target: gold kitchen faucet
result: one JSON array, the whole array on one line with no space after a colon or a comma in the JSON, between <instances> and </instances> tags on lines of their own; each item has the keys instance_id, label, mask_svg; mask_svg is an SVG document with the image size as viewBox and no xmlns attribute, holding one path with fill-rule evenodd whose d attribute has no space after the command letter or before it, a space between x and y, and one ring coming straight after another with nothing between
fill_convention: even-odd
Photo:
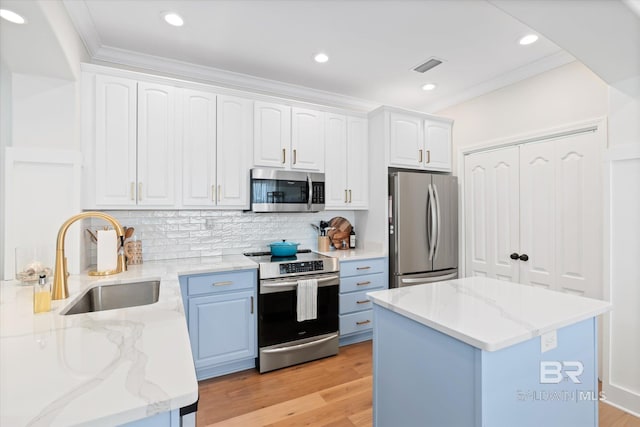
<instances>
[{"instance_id":1,"label":"gold kitchen faucet","mask_svg":"<svg viewBox=\"0 0 640 427\"><path fill-rule=\"evenodd\" d=\"M123 226L112 216L101 212L91 211L87 211L74 216L65 221L60 228L57 236L55 266L52 293L52 300L66 299L69 295L67 281L67 262L65 254L65 238L67 230L72 224L79 220L92 217L103 219L108 222L113 226L120 241L116 270L109 273L112 274L120 273L127 270L125 257L122 250L125 232Z\"/></svg>"}]
</instances>

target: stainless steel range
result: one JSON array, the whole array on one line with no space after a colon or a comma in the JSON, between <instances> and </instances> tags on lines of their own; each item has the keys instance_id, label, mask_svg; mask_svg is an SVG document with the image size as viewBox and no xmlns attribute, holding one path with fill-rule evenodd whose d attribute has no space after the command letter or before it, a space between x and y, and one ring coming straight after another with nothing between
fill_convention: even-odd
<instances>
[{"instance_id":1,"label":"stainless steel range","mask_svg":"<svg viewBox=\"0 0 640 427\"><path fill-rule=\"evenodd\" d=\"M244 253L259 264L258 331L259 358L256 365L261 373L337 354L339 333L338 303L339 283L339 263L337 259L311 252L310 250L301 250L293 257L272 257L269 252ZM298 322L296 310L298 280L313 279L318 280L317 307L317 315L315 319Z\"/></svg>"}]
</instances>

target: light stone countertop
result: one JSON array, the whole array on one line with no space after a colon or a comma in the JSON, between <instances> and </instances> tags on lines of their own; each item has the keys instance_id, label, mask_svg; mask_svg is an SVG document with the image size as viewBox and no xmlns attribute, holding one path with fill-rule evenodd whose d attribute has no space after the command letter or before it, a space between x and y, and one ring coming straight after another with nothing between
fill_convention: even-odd
<instances>
[{"instance_id":1,"label":"light stone countertop","mask_svg":"<svg viewBox=\"0 0 640 427\"><path fill-rule=\"evenodd\" d=\"M317 253L336 258L341 261L348 261L357 260L387 257L382 250L368 249L355 249L345 250L334 250L323 252L317 250Z\"/></svg>"},{"instance_id":2,"label":"light stone countertop","mask_svg":"<svg viewBox=\"0 0 640 427\"><path fill-rule=\"evenodd\" d=\"M562 293L531 286L480 277L467 278L372 292L367 294L374 303L482 350L496 351L609 311L612 306L609 302Z\"/></svg>"},{"instance_id":3,"label":"light stone countertop","mask_svg":"<svg viewBox=\"0 0 640 427\"><path fill-rule=\"evenodd\" d=\"M0 283L0 426L67 426L74 425L113 426L190 405L198 398L198 389L178 277L182 275L258 268L257 264L241 255L224 256L151 262L129 267L128 272L100 278L78 275L69 276L70 298L52 302L52 311L35 315L32 311L33 286L11 281ZM161 280L159 302L149 305L66 316L59 314L87 289L100 284L124 283L153 278Z\"/></svg>"}]
</instances>

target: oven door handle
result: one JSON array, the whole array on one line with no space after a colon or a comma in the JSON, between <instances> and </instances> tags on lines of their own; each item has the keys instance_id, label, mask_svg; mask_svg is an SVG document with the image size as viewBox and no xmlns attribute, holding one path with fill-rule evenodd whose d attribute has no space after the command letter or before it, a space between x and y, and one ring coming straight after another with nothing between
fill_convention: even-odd
<instances>
[{"instance_id":1,"label":"oven door handle","mask_svg":"<svg viewBox=\"0 0 640 427\"><path fill-rule=\"evenodd\" d=\"M284 287L297 286L297 281L293 281L289 282L280 282L276 284L261 284L262 287L269 288L275 288ZM320 283L334 280L339 279L339 276L333 275L334 276L329 276L322 278L317 279L319 284Z\"/></svg>"},{"instance_id":2,"label":"oven door handle","mask_svg":"<svg viewBox=\"0 0 640 427\"><path fill-rule=\"evenodd\" d=\"M307 174L308 194L307 209L311 211L312 199L313 187L313 183L309 174Z\"/></svg>"},{"instance_id":3,"label":"oven door handle","mask_svg":"<svg viewBox=\"0 0 640 427\"><path fill-rule=\"evenodd\" d=\"M273 349L265 350L261 351L266 354L279 353L293 351L317 345L334 339L338 337L337 333L332 335L318 340L317 340L301 344L290 346Z\"/></svg>"}]
</instances>

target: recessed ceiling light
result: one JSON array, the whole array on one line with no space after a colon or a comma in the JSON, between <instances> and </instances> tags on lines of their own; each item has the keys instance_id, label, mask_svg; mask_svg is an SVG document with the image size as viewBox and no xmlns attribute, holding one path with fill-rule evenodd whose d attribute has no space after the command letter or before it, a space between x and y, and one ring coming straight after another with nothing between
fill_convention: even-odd
<instances>
[{"instance_id":1,"label":"recessed ceiling light","mask_svg":"<svg viewBox=\"0 0 640 427\"><path fill-rule=\"evenodd\" d=\"M181 16L175 13L170 12L164 14L164 20L169 24L173 26L177 26L178 27L183 26L184 22Z\"/></svg>"},{"instance_id":2,"label":"recessed ceiling light","mask_svg":"<svg viewBox=\"0 0 640 427\"><path fill-rule=\"evenodd\" d=\"M0 17L10 22L17 24L23 24L27 21L22 16L10 10L4 9L0 9Z\"/></svg>"},{"instance_id":3,"label":"recessed ceiling light","mask_svg":"<svg viewBox=\"0 0 640 427\"><path fill-rule=\"evenodd\" d=\"M523 37L519 40L519 44L522 45L528 45L534 43L538 40L538 36L534 34L530 34Z\"/></svg>"},{"instance_id":4,"label":"recessed ceiling light","mask_svg":"<svg viewBox=\"0 0 640 427\"><path fill-rule=\"evenodd\" d=\"M426 91L430 91L436 88L436 85L432 83L429 83L422 86L422 89Z\"/></svg>"},{"instance_id":5,"label":"recessed ceiling light","mask_svg":"<svg viewBox=\"0 0 640 427\"><path fill-rule=\"evenodd\" d=\"M324 63L328 61L329 59L328 55L327 55L324 53L319 53L314 56L314 60L319 63Z\"/></svg>"}]
</instances>

